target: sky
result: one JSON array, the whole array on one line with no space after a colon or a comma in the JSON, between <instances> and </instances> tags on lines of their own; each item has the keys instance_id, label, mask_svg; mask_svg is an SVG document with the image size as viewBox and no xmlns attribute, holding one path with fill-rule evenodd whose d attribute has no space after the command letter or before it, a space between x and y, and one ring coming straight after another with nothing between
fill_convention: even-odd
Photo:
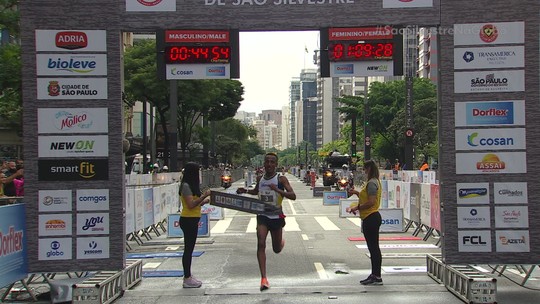
<instances>
[{"instance_id":1,"label":"sky","mask_svg":"<svg viewBox=\"0 0 540 304\"><path fill-rule=\"evenodd\" d=\"M244 87L244 94L239 111L254 112L258 114L263 110L273 109L278 110L288 104L290 81L295 77L299 77L302 69L307 68L317 68L313 63L314 50L319 50L319 31L307 31L303 32L240 32L240 80Z\"/></svg>"}]
</instances>

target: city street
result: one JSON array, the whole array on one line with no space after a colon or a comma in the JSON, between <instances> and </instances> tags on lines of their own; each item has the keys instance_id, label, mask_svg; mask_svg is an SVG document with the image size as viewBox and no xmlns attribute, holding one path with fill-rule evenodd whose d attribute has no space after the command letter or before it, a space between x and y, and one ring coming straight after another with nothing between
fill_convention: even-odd
<instances>
[{"instance_id":1,"label":"city street","mask_svg":"<svg viewBox=\"0 0 540 304\"><path fill-rule=\"evenodd\" d=\"M441 249L433 245L438 241L432 237L428 241L416 240L381 241L383 256L383 274L384 286L361 286L358 281L370 275L370 262L364 241L350 241L348 237L361 237L358 219L338 217L338 206L324 206L321 198L313 198L310 188L291 175L287 175L297 195L297 201L284 200L284 209L287 223L284 234L286 245L281 254L272 253L270 239L267 243L267 271L271 289L262 293L259 289L260 278L256 254L255 215L227 209L223 220L211 221L211 236L206 238L199 238L195 251L203 254L193 258L192 273L204 283L200 289L182 289L182 277L145 277L140 284L129 290L115 303L315 303L352 303L357 301L388 303L462 303L462 301L427 275L425 253L439 254ZM161 237L146 242L141 246L135 245L131 252L151 252L182 251L181 239ZM161 271L182 270L181 258L154 258L143 260L145 271ZM526 300L529 293L532 298L540 296L539 292L530 291L499 278L499 296L508 287L512 293L518 290L523 300L518 303L534 303ZM400 234L381 234L381 238L396 237L410 240L412 230ZM242 184L238 182L232 185L231 191Z\"/></svg>"}]
</instances>

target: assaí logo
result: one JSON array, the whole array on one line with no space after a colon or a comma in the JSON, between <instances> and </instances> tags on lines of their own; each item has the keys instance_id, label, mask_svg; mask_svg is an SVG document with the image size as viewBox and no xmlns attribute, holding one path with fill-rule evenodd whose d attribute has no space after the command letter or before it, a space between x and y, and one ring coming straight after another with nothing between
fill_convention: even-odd
<instances>
[{"instance_id":1,"label":"assa\u00ed logo","mask_svg":"<svg viewBox=\"0 0 540 304\"><path fill-rule=\"evenodd\" d=\"M486 172L497 172L505 169L505 162L501 161L497 155L489 153L488 155L487 153L479 163L478 161L476 166L479 171Z\"/></svg>"},{"instance_id":2,"label":"assa\u00ed logo","mask_svg":"<svg viewBox=\"0 0 540 304\"><path fill-rule=\"evenodd\" d=\"M59 250L61 246L60 242L56 241L52 241L50 245L50 246L52 250L48 251L46 254L47 257L60 257L64 255L64 251Z\"/></svg>"},{"instance_id":3,"label":"assa\u00ed logo","mask_svg":"<svg viewBox=\"0 0 540 304\"><path fill-rule=\"evenodd\" d=\"M88 129L93 125L93 121L87 113L75 113L75 114L65 111L60 111L55 114L55 125L58 130L70 130L76 127L83 129Z\"/></svg>"}]
</instances>

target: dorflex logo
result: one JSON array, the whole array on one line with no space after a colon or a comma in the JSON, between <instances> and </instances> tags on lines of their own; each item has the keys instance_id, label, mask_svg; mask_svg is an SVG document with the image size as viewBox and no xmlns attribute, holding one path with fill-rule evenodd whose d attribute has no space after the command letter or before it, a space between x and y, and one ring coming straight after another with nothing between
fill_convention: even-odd
<instances>
[{"instance_id":1,"label":"dorflex logo","mask_svg":"<svg viewBox=\"0 0 540 304\"><path fill-rule=\"evenodd\" d=\"M498 37L499 35L498 30L496 26L492 24L484 24L480 30L479 35L480 38L483 42L490 43L494 42Z\"/></svg>"},{"instance_id":2,"label":"dorflex logo","mask_svg":"<svg viewBox=\"0 0 540 304\"><path fill-rule=\"evenodd\" d=\"M481 161L476 163L476 166L477 170L484 172L497 172L505 169L505 162L501 161L497 155L495 154L489 153L484 156Z\"/></svg>"},{"instance_id":3,"label":"dorflex logo","mask_svg":"<svg viewBox=\"0 0 540 304\"><path fill-rule=\"evenodd\" d=\"M76 31L61 31L56 34L55 39L55 43L56 47L65 49L70 50L75 50L88 47L88 38L86 32Z\"/></svg>"},{"instance_id":4,"label":"dorflex logo","mask_svg":"<svg viewBox=\"0 0 540 304\"><path fill-rule=\"evenodd\" d=\"M467 125L510 125L514 124L514 102L481 102L479 103L467 103L466 107L467 117Z\"/></svg>"},{"instance_id":5,"label":"dorflex logo","mask_svg":"<svg viewBox=\"0 0 540 304\"><path fill-rule=\"evenodd\" d=\"M354 74L354 64L334 64L334 74L341 75L350 75Z\"/></svg>"},{"instance_id":6,"label":"dorflex logo","mask_svg":"<svg viewBox=\"0 0 540 304\"><path fill-rule=\"evenodd\" d=\"M43 181L65 181L88 180L108 180L108 159L76 160L72 159L52 160L40 160L38 162L38 180Z\"/></svg>"},{"instance_id":7,"label":"dorflex logo","mask_svg":"<svg viewBox=\"0 0 540 304\"><path fill-rule=\"evenodd\" d=\"M206 76L215 77L221 76L225 76L226 74L226 70L224 66L215 66L211 67L208 67L206 70Z\"/></svg>"}]
</instances>

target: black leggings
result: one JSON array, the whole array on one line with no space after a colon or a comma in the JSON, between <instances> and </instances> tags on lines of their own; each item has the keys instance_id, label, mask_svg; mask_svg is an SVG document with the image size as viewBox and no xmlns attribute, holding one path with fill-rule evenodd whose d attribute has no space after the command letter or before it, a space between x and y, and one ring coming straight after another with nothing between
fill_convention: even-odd
<instances>
[{"instance_id":1,"label":"black leggings","mask_svg":"<svg viewBox=\"0 0 540 304\"><path fill-rule=\"evenodd\" d=\"M184 273L184 278L189 278L191 275L191 270L192 256L196 242L197 237L198 233L198 224L200 220L200 217L180 217L180 228L182 229L184 236L184 252L182 257L182 261Z\"/></svg>"},{"instance_id":2,"label":"black leggings","mask_svg":"<svg viewBox=\"0 0 540 304\"><path fill-rule=\"evenodd\" d=\"M369 252L370 252L372 273L370 274L380 277L381 275L382 256L379 244L379 230L382 223L382 218L379 212L376 212L371 214L366 218L362 222L362 231L366 240Z\"/></svg>"}]
</instances>

